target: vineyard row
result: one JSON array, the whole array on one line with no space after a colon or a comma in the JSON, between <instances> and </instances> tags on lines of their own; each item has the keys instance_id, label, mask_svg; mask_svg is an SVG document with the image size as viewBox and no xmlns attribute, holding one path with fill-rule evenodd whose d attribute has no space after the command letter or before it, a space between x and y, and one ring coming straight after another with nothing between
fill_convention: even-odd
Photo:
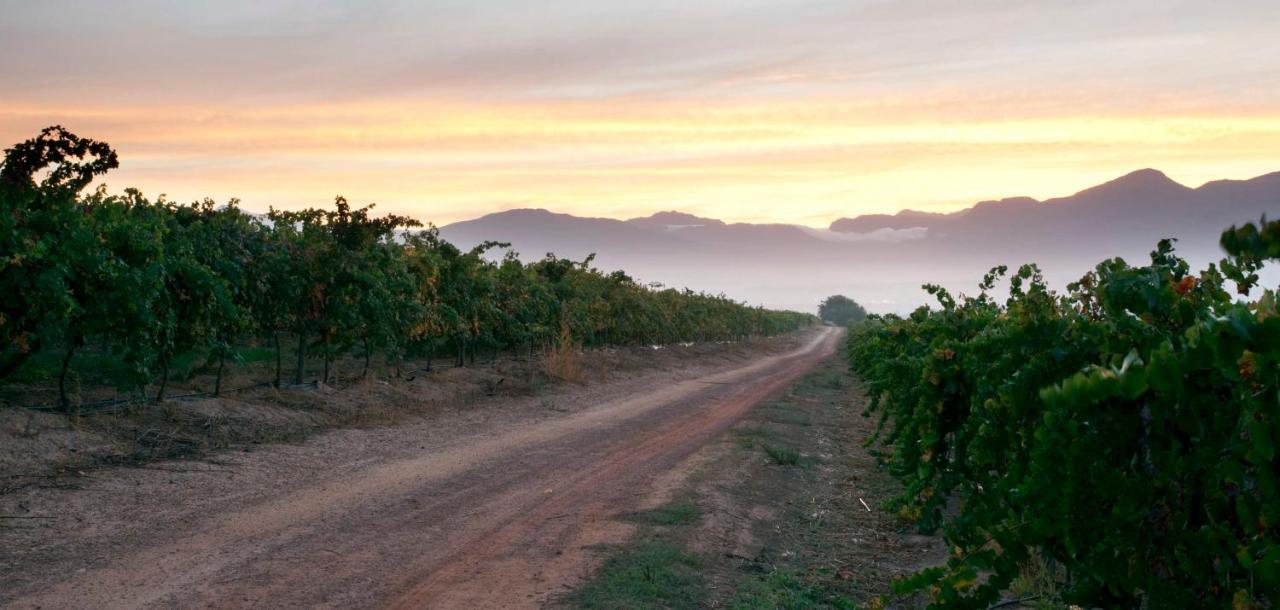
<instances>
[{"instance_id":1,"label":"vineyard row","mask_svg":"<svg viewBox=\"0 0 1280 610\"><path fill-rule=\"evenodd\" d=\"M1197 273L1163 241L1145 266L1131 266L1120 259L1106 260L1061 294L1047 288L1036 266L1026 265L1009 276L1010 296L1002 303L988 294L1009 270L997 267L982 282L976 297L955 297L936 285L927 287L939 304L904 316L875 317L853 328L848 342L851 366L864 379L881 426L878 441L884 462L906 488L892 506L925 530L941 529L953 553L946 565L924 570L898 584L898 592L925 591L936 608L987 608L1035 565L1065 603L1104 608L1273 608L1280 604L1280 429L1280 323L1274 290L1258 290L1258 271L1264 262L1280 258L1280 223L1263 221L1226 231L1221 239L1228 258Z\"/></svg>"},{"instance_id":2,"label":"vineyard row","mask_svg":"<svg viewBox=\"0 0 1280 610\"><path fill-rule=\"evenodd\" d=\"M221 207L208 200L187 205L148 199L135 189L113 196L103 188L84 192L96 178L118 165L116 154L109 146L53 127L7 151L0 172L0 383L11 377L37 354L58 353L61 404L69 406L66 374L76 352L92 344L127 369L122 383L135 388L155 387L155 398L162 400L174 361L188 353L208 353L217 371L216 393L227 361L234 363L243 345L269 345L275 350L275 384L289 373L281 341L293 341L292 381L299 384L308 358L323 361L322 381L330 378L330 363L343 355L363 359L366 370L375 354L387 363L438 352L473 360L477 350L532 350L558 342L592 346L731 340L790 331L817 321L810 315L748 306L720 296L640 284L623 272L604 273L589 264L552 256L525 265L511 252L495 261L484 254L505 244L490 242L464 252L412 218L393 215L374 217L369 206L355 209L339 196L332 209L272 210L263 218L242 211L235 201Z\"/></svg>"}]
</instances>

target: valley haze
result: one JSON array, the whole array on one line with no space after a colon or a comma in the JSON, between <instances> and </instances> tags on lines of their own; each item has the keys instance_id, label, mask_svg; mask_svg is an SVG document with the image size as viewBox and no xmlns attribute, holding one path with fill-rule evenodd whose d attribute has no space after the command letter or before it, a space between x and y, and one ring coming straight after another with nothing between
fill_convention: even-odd
<instances>
[{"instance_id":1,"label":"valley haze","mask_svg":"<svg viewBox=\"0 0 1280 610\"><path fill-rule=\"evenodd\" d=\"M1071 195L1044 200L1022 197L985 201L953 213L931 213L905 210L893 215L873 214L837 219L825 230L790 224L733 223L672 211L626 220L574 216L541 209L515 209L441 227L443 237L466 249L487 240L507 241L525 262L548 254L580 260L595 253L594 265L606 270L624 270L642 281L709 292L768 307L810 311L828 294L849 294L875 313L904 313L931 301L920 285L938 283L955 292L973 293L983 274L995 265L1038 264L1051 284L1060 290L1103 260L1118 256L1133 264L1144 264L1160 238L1176 238L1177 251L1197 268L1222 257L1217 243L1220 233L1230 225L1280 215L1280 171L1245 180L1216 180L1194 188L1177 183L1156 169L1141 169Z\"/></svg>"}]
</instances>

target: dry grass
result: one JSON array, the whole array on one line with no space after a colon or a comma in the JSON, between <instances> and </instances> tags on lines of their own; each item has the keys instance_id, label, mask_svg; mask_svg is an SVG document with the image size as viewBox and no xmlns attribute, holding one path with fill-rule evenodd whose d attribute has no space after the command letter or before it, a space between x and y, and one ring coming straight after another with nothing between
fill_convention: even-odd
<instances>
[{"instance_id":1,"label":"dry grass","mask_svg":"<svg viewBox=\"0 0 1280 610\"><path fill-rule=\"evenodd\" d=\"M562 321L561 326L556 342L544 352L542 362L544 371L550 378L565 382L580 383L584 381L586 376L582 366L580 345L573 340L567 321Z\"/></svg>"}]
</instances>

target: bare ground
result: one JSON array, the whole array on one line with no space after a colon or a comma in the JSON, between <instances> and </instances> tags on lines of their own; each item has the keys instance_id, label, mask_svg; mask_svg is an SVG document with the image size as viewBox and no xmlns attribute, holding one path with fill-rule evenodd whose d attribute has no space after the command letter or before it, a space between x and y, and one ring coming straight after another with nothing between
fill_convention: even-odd
<instances>
[{"instance_id":1,"label":"bare ground","mask_svg":"<svg viewBox=\"0 0 1280 610\"><path fill-rule=\"evenodd\" d=\"M337 428L384 426L422 416L432 417L463 409L478 414L493 411L502 419L519 410L562 412L572 408L566 401L555 402L566 389L547 373L544 357L507 354L462 368L439 362L426 371L423 362L406 363L403 375L390 376L391 368L367 378L337 375L334 385L307 384L275 388L263 383L262 365L237 368L228 374L226 387L239 388L216 398L200 392L212 389L208 374L173 382L170 395L179 395L160 404L127 401L106 409L78 410L74 417L24 407L31 405L47 405L56 400L56 389L48 383L8 385L0 396L0 495L56 477L113 465L138 465L165 459L197 457L228 448L297 441ZM797 340L793 335L746 342L594 349L581 354L575 374L590 385L614 384L659 371L676 371L690 366L703 371L787 348ZM82 392L90 398L120 398L113 389L93 385ZM358 370L359 362L335 362L335 369ZM575 397L591 396L574 387Z\"/></svg>"},{"instance_id":2,"label":"bare ground","mask_svg":"<svg viewBox=\"0 0 1280 610\"><path fill-rule=\"evenodd\" d=\"M945 562L948 553L940 537L919 535L882 506L902 490L864 445L875 434L876 420L863 416L868 400L859 380L848 374L844 359L837 354L820 363L782 395L763 401L743 416L730 429L661 476L640 509L644 511L681 511L690 516L675 523L646 520L643 512L637 515L638 528L627 541L599 549L597 563L610 558L619 563L613 575L607 567L580 587L552 600L560 607L841 608L847 602L865 605L890 592L892 580ZM689 579L698 599L650 597L626 583L629 557L657 547L677 550L696 562ZM891 598L890 607L912 608L921 605L920 598Z\"/></svg>"},{"instance_id":3,"label":"bare ground","mask_svg":"<svg viewBox=\"0 0 1280 610\"><path fill-rule=\"evenodd\" d=\"M781 353L724 350L722 356L667 362L667 369L636 368L607 382L559 387L530 396L481 397L470 409L436 408L434 414L397 426L333 431L300 443L212 453L204 460L166 461L56 476L0 496L0 604L10 607L431 607L492 608L535 607L584 576L592 565L591 546L625 539L631 527L613 517L634 510L650 495L655 479L713 439L762 399L776 394L836 349L840 333L826 328L807 338L803 345Z\"/></svg>"}]
</instances>

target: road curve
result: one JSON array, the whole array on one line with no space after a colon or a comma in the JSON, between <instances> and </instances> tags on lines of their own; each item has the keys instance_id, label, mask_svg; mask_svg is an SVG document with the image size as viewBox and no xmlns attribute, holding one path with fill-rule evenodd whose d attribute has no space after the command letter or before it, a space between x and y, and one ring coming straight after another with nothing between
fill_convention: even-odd
<instances>
[{"instance_id":1,"label":"road curve","mask_svg":"<svg viewBox=\"0 0 1280 610\"><path fill-rule=\"evenodd\" d=\"M513 608L536 606L560 584L580 578L586 566L586 546L616 539L626 528L613 517L637 509L657 478L728 428L746 411L789 385L838 348L841 332L827 327L794 352L761 359L733 370L684 381L519 429L501 431L443 451L368 466L352 477L287 493L269 501L211 517L191 534L118 556L106 565L71 574L60 582L4 605L21 608L130 608L153 607L276 608L286 607Z\"/></svg>"}]
</instances>

